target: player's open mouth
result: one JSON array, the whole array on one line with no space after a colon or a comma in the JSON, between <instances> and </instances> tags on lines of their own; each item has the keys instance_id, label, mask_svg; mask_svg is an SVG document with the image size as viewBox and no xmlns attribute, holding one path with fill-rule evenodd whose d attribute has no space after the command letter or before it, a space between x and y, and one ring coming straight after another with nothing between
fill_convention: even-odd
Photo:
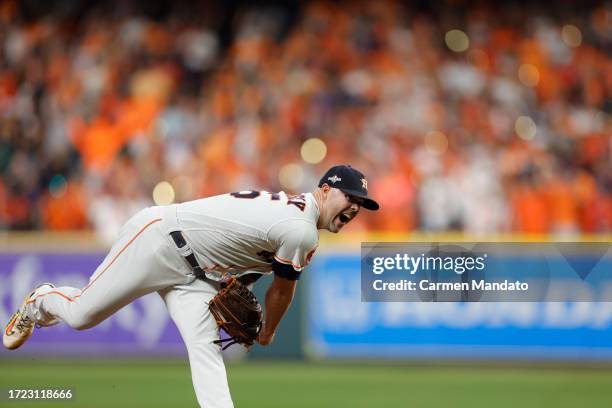
<instances>
[{"instance_id":1,"label":"player's open mouth","mask_svg":"<svg viewBox=\"0 0 612 408\"><path fill-rule=\"evenodd\" d=\"M349 222L352 218L352 212L348 211L347 211L340 213L338 216L339 221L343 224L345 224Z\"/></svg>"}]
</instances>

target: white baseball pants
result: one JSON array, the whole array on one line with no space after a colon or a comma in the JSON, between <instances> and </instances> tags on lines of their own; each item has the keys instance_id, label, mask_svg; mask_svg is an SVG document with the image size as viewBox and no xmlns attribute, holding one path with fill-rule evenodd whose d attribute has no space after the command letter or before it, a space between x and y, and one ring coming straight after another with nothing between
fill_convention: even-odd
<instances>
[{"instance_id":1,"label":"white baseball pants","mask_svg":"<svg viewBox=\"0 0 612 408\"><path fill-rule=\"evenodd\" d=\"M157 291L164 301L171 317L177 326L187 348L194 387L199 404L207 408L224 408L233 407L220 347L212 342L219 338L216 324L208 309L208 303L218 292L210 283L195 279L185 260L179 253L169 234L177 225L175 212L169 210L173 207L150 207L139 212L124 225L117 240L104 260L92 275L88 284L82 289L67 287L54 288L42 293L30 301L30 313L40 326L50 326L61 320L77 330L87 329L95 326L132 301L146 294Z\"/></svg>"}]
</instances>

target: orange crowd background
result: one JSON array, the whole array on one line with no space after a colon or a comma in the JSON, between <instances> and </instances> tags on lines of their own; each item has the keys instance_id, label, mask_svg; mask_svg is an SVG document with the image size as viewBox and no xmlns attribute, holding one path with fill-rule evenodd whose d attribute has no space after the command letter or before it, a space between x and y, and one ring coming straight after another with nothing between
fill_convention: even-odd
<instances>
[{"instance_id":1,"label":"orange crowd background","mask_svg":"<svg viewBox=\"0 0 612 408\"><path fill-rule=\"evenodd\" d=\"M177 202L242 189L309 190L329 166L347 162L367 174L371 194L381 202L381 212L360 216L351 228L388 231L461 231L476 233L514 232L563 235L612 232L612 60L612 10L609 3L559 4L552 12L548 4L504 2L494 5L456 1L427 5L388 1L312 2L252 6L238 1L231 10L205 3L157 2L154 14L141 3L88 2L86 6L67 1L52 10L32 10L15 1L0 1L0 228L10 230L66 230L94 228L110 240L123 222L138 209L153 204L152 190L161 180L172 184ZM314 137L324 141L328 154L318 163L306 163L299 154L303 142ZM299 180L288 188L278 177L288 163L299 167Z\"/></svg>"}]
</instances>

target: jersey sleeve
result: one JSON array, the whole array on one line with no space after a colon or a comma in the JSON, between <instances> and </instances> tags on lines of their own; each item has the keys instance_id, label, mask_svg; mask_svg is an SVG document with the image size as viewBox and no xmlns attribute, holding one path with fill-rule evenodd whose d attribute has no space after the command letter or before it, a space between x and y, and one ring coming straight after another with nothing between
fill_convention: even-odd
<instances>
[{"instance_id":1,"label":"jersey sleeve","mask_svg":"<svg viewBox=\"0 0 612 408\"><path fill-rule=\"evenodd\" d=\"M318 233L315 226L302 220L288 220L275 225L269 232L270 239L276 243L278 248L274 256L273 265L273 270L275 274L294 280L298 278L302 270L307 266L318 245Z\"/></svg>"}]
</instances>

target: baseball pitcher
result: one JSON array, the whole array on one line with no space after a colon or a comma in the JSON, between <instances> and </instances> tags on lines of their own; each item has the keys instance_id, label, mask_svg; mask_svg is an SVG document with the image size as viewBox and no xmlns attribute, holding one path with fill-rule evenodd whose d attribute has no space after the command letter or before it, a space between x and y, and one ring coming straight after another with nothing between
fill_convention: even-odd
<instances>
[{"instance_id":1,"label":"baseball pitcher","mask_svg":"<svg viewBox=\"0 0 612 408\"><path fill-rule=\"evenodd\" d=\"M62 321L78 331L95 326L137 298L155 291L160 294L186 345L192 374L192 379L199 405L209 408L233 406L221 353L220 327L229 333L231 343L239 342L249 347L256 342L264 346L272 342L279 323L291 303L299 277L317 249L319 228L337 233L359 213L360 209L378 210L379 204L368 197L367 182L363 174L350 166L340 165L329 169L313 192L297 195L259 191L244 191L220 195L174 205L149 207L137 213L123 226L118 239L84 288L56 287L49 283L42 284L33 290L7 324L3 336L3 345L9 349L17 349L31 336L35 327L51 326ZM260 275L274 272L274 279L265 295L265 316L262 321L261 307L248 288Z\"/></svg>"}]
</instances>

